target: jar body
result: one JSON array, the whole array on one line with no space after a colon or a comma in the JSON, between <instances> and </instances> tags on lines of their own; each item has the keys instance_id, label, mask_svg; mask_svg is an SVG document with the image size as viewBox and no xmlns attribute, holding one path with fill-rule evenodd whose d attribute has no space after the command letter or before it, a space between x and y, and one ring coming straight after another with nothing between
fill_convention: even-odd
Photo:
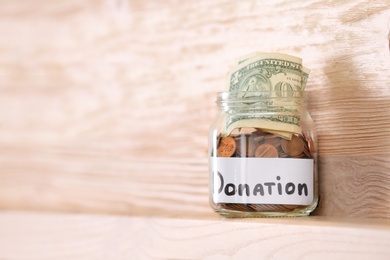
<instances>
[{"instance_id":1,"label":"jar body","mask_svg":"<svg viewBox=\"0 0 390 260\"><path fill-rule=\"evenodd\" d=\"M317 151L316 130L313 122L305 106L306 102L305 98L301 97L282 96L272 97L268 94L254 94L248 98L236 93L219 93L217 102L219 106L219 113L209 130L210 203L214 211L226 217L263 217L286 216L307 216L316 208L318 200Z\"/></svg>"}]
</instances>

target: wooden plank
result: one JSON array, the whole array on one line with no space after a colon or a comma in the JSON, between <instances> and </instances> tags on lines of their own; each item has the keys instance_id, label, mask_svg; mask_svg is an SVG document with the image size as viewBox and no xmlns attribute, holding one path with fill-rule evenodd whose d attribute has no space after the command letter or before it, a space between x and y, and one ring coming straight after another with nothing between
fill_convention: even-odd
<instances>
[{"instance_id":1,"label":"wooden plank","mask_svg":"<svg viewBox=\"0 0 390 260\"><path fill-rule=\"evenodd\" d=\"M360 220L350 221L312 217L308 218L233 220L221 221L217 218L199 219L180 219L141 217L100 216L94 215L43 214L16 212L1 212L0 217L0 259L38 259L42 260L47 259L320 259L387 259L390 254L390 223L386 221L376 221Z\"/></svg>"},{"instance_id":2,"label":"wooden plank","mask_svg":"<svg viewBox=\"0 0 390 260\"><path fill-rule=\"evenodd\" d=\"M73 1L54 3L42 0L39 6L20 1L2 2L0 28L7 36L0 39L1 55L1 110L13 113L1 113L1 140L27 143L52 140L102 140L113 142L123 141L136 151L141 147L150 148L149 152L153 152L149 140L156 128L164 133L165 141L171 142L189 135L203 136L215 113L214 100L216 92L224 90L225 75L230 65L238 55L257 50L286 52L303 57L305 64L312 69L308 90L311 98L311 111L319 129L321 153L326 154L341 154L389 153L388 142L376 128L387 129L390 121L388 83L389 52L388 1L342 1L331 6L325 1L305 1L286 4L282 1L267 3L248 1L244 4L221 1L194 1L178 6L169 1L154 1L116 4L116 1L87 1L83 4ZM139 139L139 147L125 137ZM171 127L174 121L181 129Z\"/></svg>"},{"instance_id":3,"label":"wooden plank","mask_svg":"<svg viewBox=\"0 0 390 260\"><path fill-rule=\"evenodd\" d=\"M389 0L364 1L354 0L329 2L321 0L299 1L246 1L238 3L230 1L187 1L179 5L174 1L61 1L40 0L33 3L18 0L0 2L0 31L7 37L0 37L0 209L25 209L135 214L209 216L213 214L207 204L207 130L216 113L215 92L224 90L225 74L236 57L254 51L275 51L300 56L312 71L307 89L310 100L309 108L318 129L320 162L321 202L318 214L332 216L389 218L389 168L390 140L386 133L390 126L389 57Z\"/></svg>"},{"instance_id":4,"label":"wooden plank","mask_svg":"<svg viewBox=\"0 0 390 260\"><path fill-rule=\"evenodd\" d=\"M319 171L321 172L320 179L320 205L315 213L316 215L357 217L372 218L390 218L390 196L389 198L390 191L389 187L390 181L390 161L388 157L372 156L346 156L348 157L341 156L337 157L325 157L320 159Z\"/></svg>"},{"instance_id":5,"label":"wooden plank","mask_svg":"<svg viewBox=\"0 0 390 260\"><path fill-rule=\"evenodd\" d=\"M139 215L189 217L194 216L209 217L214 215L208 203L208 173L207 160L178 159L163 157L150 160L127 157L113 150L92 149L88 146L84 147L78 144L54 147L52 145L32 147L3 146L0 150L2 156L0 162L1 181L0 186L0 208L18 210L23 209L107 213ZM390 158L370 156L363 157L349 156L331 157L320 157L319 169L320 173L320 204L315 214L323 216L390 218L389 174L390 170Z\"/></svg>"}]
</instances>

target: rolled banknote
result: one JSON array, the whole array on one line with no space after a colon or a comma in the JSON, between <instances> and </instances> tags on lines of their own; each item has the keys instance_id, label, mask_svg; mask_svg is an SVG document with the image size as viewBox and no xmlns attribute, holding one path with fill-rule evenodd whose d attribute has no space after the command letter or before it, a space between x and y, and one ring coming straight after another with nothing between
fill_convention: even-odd
<instances>
[{"instance_id":1,"label":"rolled banknote","mask_svg":"<svg viewBox=\"0 0 390 260\"><path fill-rule=\"evenodd\" d=\"M227 87L229 91L294 91L303 91L310 71L302 66L302 60L301 58L285 54L275 53L253 53L242 57L237 60L237 65L229 71L227 78Z\"/></svg>"},{"instance_id":2,"label":"rolled banknote","mask_svg":"<svg viewBox=\"0 0 390 260\"><path fill-rule=\"evenodd\" d=\"M262 98L273 97L300 97L305 88L309 73L309 69L303 67L301 58L285 54L275 53L262 53L256 52L244 56L238 59L235 66L228 72L226 84L228 91L236 93L238 99L249 99L260 94ZM231 116L228 120L227 133L238 127L258 127L271 133L279 135L286 139L290 139L294 133L300 134L299 117L297 111L291 110L291 106L284 103L278 104L276 100L269 109L272 112L283 112L278 115L272 116L265 116L260 113L256 116ZM294 100L290 100L287 102L294 102Z\"/></svg>"}]
</instances>

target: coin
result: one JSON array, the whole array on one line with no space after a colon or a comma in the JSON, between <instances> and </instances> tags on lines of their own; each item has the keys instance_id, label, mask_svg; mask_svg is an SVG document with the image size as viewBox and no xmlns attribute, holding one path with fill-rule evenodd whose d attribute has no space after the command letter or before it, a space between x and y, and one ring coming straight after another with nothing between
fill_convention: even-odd
<instances>
[{"instance_id":1,"label":"coin","mask_svg":"<svg viewBox=\"0 0 390 260\"><path fill-rule=\"evenodd\" d=\"M256 149L255 153L255 157L260 158L276 158L278 157L278 153L277 149L273 146L269 144L262 144Z\"/></svg>"},{"instance_id":2,"label":"coin","mask_svg":"<svg viewBox=\"0 0 390 260\"><path fill-rule=\"evenodd\" d=\"M293 135L291 140L289 140L283 139L281 143L282 148L284 152L290 156L295 157L301 155L304 150L304 142L298 137L294 135Z\"/></svg>"},{"instance_id":3,"label":"coin","mask_svg":"<svg viewBox=\"0 0 390 260\"><path fill-rule=\"evenodd\" d=\"M264 139L264 136L262 135L256 135L252 138L259 144L262 143Z\"/></svg>"},{"instance_id":4,"label":"coin","mask_svg":"<svg viewBox=\"0 0 390 260\"><path fill-rule=\"evenodd\" d=\"M306 140L308 147L308 149L310 153L314 153L314 143L312 138L310 137L309 136Z\"/></svg>"},{"instance_id":5,"label":"coin","mask_svg":"<svg viewBox=\"0 0 390 260\"><path fill-rule=\"evenodd\" d=\"M291 157L285 153L281 147L278 148L279 158L286 158Z\"/></svg>"},{"instance_id":6,"label":"coin","mask_svg":"<svg viewBox=\"0 0 390 260\"><path fill-rule=\"evenodd\" d=\"M222 138L219 144L217 151L219 157L231 157L234 153L236 149L236 144L235 140L231 137L227 136L229 137L226 137Z\"/></svg>"},{"instance_id":7,"label":"coin","mask_svg":"<svg viewBox=\"0 0 390 260\"><path fill-rule=\"evenodd\" d=\"M235 135L234 138L236 146L236 157L246 157L246 140L245 135Z\"/></svg>"},{"instance_id":8,"label":"coin","mask_svg":"<svg viewBox=\"0 0 390 260\"><path fill-rule=\"evenodd\" d=\"M229 203L224 203L224 208L237 211L241 211L248 212L253 211L253 209L247 205L250 205L248 204Z\"/></svg>"},{"instance_id":9,"label":"coin","mask_svg":"<svg viewBox=\"0 0 390 260\"><path fill-rule=\"evenodd\" d=\"M275 147L277 148L278 147L282 144L281 143L282 138L279 137L274 135L268 135L263 138L265 139L264 143L269 144L270 144Z\"/></svg>"},{"instance_id":10,"label":"coin","mask_svg":"<svg viewBox=\"0 0 390 260\"><path fill-rule=\"evenodd\" d=\"M258 139L257 141L255 137L255 135L250 135L248 139L247 152L248 157L255 157L255 153L259 145Z\"/></svg>"},{"instance_id":11,"label":"coin","mask_svg":"<svg viewBox=\"0 0 390 260\"><path fill-rule=\"evenodd\" d=\"M299 206L297 205L293 205L275 204L249 204L249 205L253 210L263 212L288 212L293 210Z\"/></svg>"},{"instance_id":12,"label":"coin","mask_svg":"<svg viewBox=\"0 0 390 260\"><path fill-rule=\"evenodd\" d=\"M255 135L247 135L241 134L243 135L237 136L234 138L236 143L236 155L239 157L254 157L255 155L256 150L258 146L259 145L257 140L255 139Z\"/></svg>"}]
</instances>

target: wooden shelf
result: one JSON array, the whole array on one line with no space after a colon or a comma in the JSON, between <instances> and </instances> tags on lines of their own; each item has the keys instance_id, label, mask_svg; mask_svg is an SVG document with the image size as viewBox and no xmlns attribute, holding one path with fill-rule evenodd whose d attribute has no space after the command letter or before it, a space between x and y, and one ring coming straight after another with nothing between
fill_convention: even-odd
<instances>
[{"instance_id":1,"label":"wooden shelf","mask_svg":"<svg viewBox=\"0 0 390 260\"><path fill-rule=\"evenodd\" d=\"M318 217L263 219L222 219L217 216L197 219L189 218L139 217L78 214L59 214L20 212L0 212L0 259L169 259L320 259L388 259L390 252L390 221L385 220L354 219L356 220Z\"/></svg>"}]
</instances>

